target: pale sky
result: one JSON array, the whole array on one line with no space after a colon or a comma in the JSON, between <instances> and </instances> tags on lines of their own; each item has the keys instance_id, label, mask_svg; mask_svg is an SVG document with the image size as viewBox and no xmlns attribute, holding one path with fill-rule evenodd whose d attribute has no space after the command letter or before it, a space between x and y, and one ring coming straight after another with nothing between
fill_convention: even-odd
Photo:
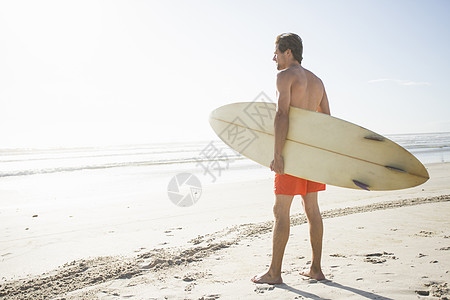
<instances>
[{"instance_id":1,"label":"pale sky","mask_svg":"<svg viewBox=\"0 0 450 300\"><path fill-rule=\"evenodd\" d=\"M324 80L333 115L383 134L450 131L450 103L449 99L450 65L450 1L379 0L331 1L229 1L130 1L67 1L0 1L0 148L23 147L74 146L216 139L208 121L209 112L219 106L237 101L251 101L262 91L275 100L276 65L272 60L275 36L284 32L295 32L302 37L304 45L303 66Z\"/></svg>"}]
</instances>

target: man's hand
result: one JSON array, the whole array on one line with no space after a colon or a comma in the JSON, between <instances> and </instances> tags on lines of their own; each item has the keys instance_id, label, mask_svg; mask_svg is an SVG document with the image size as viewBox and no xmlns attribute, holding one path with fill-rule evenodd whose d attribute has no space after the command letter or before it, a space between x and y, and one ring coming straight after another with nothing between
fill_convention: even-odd
<instances>
[{"instance_id":1,"label":"man's hand","mask_svg":"<svg viewBox=\"0 0 450 300\"><path fill-rule=\"evenodd\" d=\"M284 161L283 156L279 155L275 155L273 160L270 165L270 169L276 173L282 175L284 174Z\"/></svg>"}]
</instances>

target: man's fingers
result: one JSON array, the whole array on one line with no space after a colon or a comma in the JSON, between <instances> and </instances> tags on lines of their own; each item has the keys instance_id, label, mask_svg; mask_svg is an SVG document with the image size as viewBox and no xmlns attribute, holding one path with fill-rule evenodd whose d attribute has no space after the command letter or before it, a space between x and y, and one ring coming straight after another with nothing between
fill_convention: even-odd
<instances>
[{"instance_id":1,"label":"man's fingers","mask_svg":"<svg viewBox=\"0 0 450 300\"><path fill-rule=\"evenodd\" d=\"M277 168L278 172L277 171L278 174L283 175L284 173L284 165L282 165Z\"/></svg>"},{"instance_id":2,"label":"man's fingers","mask_svg":"<svg viewBox=\"0 0 450 300\"><path fill-rule=\"evenodd\" d=\"M283 175L284 173L284 163L283 161L277 162L276 160L272 160L271 164L270 162L270 167L271 171L273 171L278 174Z\"/></svg>"}]
</instances>

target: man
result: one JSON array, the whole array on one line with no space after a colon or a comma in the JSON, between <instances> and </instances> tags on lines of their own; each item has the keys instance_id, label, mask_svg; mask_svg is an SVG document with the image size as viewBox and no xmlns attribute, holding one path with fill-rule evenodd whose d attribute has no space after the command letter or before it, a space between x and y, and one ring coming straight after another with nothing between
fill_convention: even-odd
<instances>
[{"instance_id":1,"label":"man","mask_svg":"<svg viewBox=\"0 0 450 300\"><path fill-rule=\"evenodd\" d=\"M272 171L275 171L275 192L274 217L272 261L268 270L264 273L254 276L251 280L256 283L282 284L281 270L284 251L289 237L290 225L290 206L295 195L302 195L302 202L309 225L310 241L312 249L312 263L310 269L299 274L318 280L324 280L325 277L321 269L321 260L323 229L323 225L317 198L317 192L325 189L326 185L284 174L283 150L289 126L289 112L290 106L321 112L326 114L330 114L327 96L322 81L311 72L301 66L303 48L302 41L298 35L292 33L280 34L276 39L276 49L273 59L280 71L277 76L278 105L274 124L275 130L275 139L274 158L270 166Z\"/></svg>"}]
</instances>

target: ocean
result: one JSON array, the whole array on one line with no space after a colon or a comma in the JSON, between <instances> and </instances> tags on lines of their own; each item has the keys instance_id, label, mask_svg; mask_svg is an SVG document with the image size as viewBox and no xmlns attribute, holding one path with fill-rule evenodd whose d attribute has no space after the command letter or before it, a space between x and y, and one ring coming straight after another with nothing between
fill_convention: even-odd
<instances>
[{"instance_id":1,"label":"ocean","mask_svg":"<svg viewBox=\"0 0 450 300\"><path fill-rule=\"evenodd\" d=\"M173 165L178 170L192 171L193 168L200 168L207 172L206 164L219 160L224 168L240 168L254 164L244 157L233 151L221 141L208 141L143 145L130 145L99 147L65 148L33 149L6 149L0 150L0 178L15 176L29 176L43 174L117 168L136 168L149 167L155 170L169 169ZM396 142L413 154L424 164L450 162L450 132L444 133L430 133L385 135L390 139Z\"/></svg>"}]
</instances>

